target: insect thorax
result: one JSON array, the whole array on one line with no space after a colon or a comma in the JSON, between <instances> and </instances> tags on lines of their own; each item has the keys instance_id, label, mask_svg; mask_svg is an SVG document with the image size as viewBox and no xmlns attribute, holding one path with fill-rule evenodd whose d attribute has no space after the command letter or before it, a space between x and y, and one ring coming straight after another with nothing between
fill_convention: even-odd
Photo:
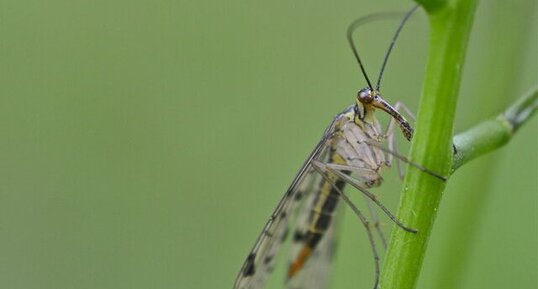
<instances>
[{"instance_id":1,"label":"insect thorax","mask_svg":"<svg viewBox=\"0 0 538 289\"><path fill-rule=\"evenodd\" d=\"M358 176L368 187L373 186L377 186L381 184L382 178L380 175L380 170L388 165L384 152L374 145L380 145L385 138L381 131L380 124L378 120L373 116L367 120L357 120L354 116L353 111L346 111L341 115L341 119L338 121L336 129L338 132L335 136L332 143L333 147L342 158L343 164L352 167L354 170L350 172Z\"/></svg>"}]
</instances>

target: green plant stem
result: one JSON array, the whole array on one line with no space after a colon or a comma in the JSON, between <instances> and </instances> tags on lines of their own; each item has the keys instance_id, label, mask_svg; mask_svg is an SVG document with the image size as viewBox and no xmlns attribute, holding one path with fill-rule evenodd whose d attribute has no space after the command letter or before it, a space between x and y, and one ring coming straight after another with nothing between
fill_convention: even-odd
<instances>
[{"instance_id":1,"label":"green plant stem","mask_svg":"<svg viewBox=\"0 0 538 289\"><path fill-rule=\"evenodd\" d=\"M495 119L485 121L466 131L455 136L453 141L456 151L452 168L453 172L463 165L479 156L491 151L502 146L508 142L519 127L523 124L536 112L538 105L538 87L536 87L519 99L502 114Z\"/></svg>"},{"instance_id":2,"label":"green plant stem","mask_svg":"<svg viewBox=\"0 0 538 289\"><path fill-rule=\"evenodd\" d=\"M449 1L447 0L415 0L415 2L416 2L420 5L427 11L430 13L436 12L435 11L443 8Z\"/></svg>"},{"instance_id":3,"label":"green plant stem","mask_svg":"<svg viewBox=\"0 0 538 289\"><path fill-rule=\"evenodd\" d=\"M412 141L410 157L412 161L446 176L450 174L452 166L452 140L454 116L463 63L477 0L451 0L441 7L437 5L435 10L423 0L419 3L426 6L430 22L430 33L429 50L423 90L418 112L416 133ZM381 279L381 288L400 289L410 289L415 287L419 275L427 244L438 206L445 186L445 182L415 168L409 168L404 181L404 187L398 211L398 218L408 225L419 230L416 235L398 229L392 230ZM442 1L432 1L433 5Z\"/></svg>"}]
</instances>

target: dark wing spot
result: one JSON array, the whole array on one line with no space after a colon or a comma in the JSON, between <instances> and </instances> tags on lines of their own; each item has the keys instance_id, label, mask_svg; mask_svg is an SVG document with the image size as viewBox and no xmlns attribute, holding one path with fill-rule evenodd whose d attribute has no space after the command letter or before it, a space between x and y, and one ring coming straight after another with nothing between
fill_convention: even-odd
<instances>
[{"instance_id":1,"label":"dark wing spot","mask_svg":"<svg viewBox=\"0 0 538 289\"><path fill-rule=\"evenodd\" d=\"M287 213L284 211L282 211L280 215L281 219L283 219L287 217Z\"/></svg>"},{"instance_id":2,"label":"dark wing spot","mask_svg":"<svg viewBox=\"0 0 538 289\"><path fill-rule=\"evenodd\" d=\"M254 275L255 271L254 263L256 255L253 253L251 253L247 258L245 268L244 266L243 275L246 276L250 276Z\"/></svg>"},{"instance_id":3,"label":"dark wing spot","mask_svg":"<svg viewBox=\"0 0 538 289\"><path fill-rule=\"evenodd\" d=\"M304 241L306 237L306 233L298 231L295 231L293 238L293 242L300 242Z\"/></svg>"},{"instance_id":4,"label":"dark wing spot","mask_svg":"<svg viewBox=\"0 0 538 289\"><path fill-rule=\"evenodd\" d=\"M301 200L303 196L303 192L302 191L298 191L295 195L294 200L297 201Z\"/></svg>"},{"instance_id":5,"label":"dark wing spot","mask_svg":"<svg viewBox=\"0 0 538 289\"><path fill-rule=\"evenodd\" d=\"M263 263L267 265L268 264L272 261L274 256L270 255L272 256L266 256L263 261Z\"/></svg>"}]
</instances>

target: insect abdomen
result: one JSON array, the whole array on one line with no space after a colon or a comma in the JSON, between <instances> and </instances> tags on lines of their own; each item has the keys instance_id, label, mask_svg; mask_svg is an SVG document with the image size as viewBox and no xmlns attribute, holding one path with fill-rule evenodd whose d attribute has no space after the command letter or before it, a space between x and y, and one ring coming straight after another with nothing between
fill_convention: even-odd
<instances>
[{"instance_id":1,"label":"insect abdomen","mask_svg":"<svg viewBox=\"0 0 538 289\"><path fill-rule=\"evenodd\" d=\"M335 212L340 196L339 190L343 190L346 183L333 175L328 175L329 180L323 179L321 181L313 207L309 217L309 226L307 231L302 235L299 231L294 237L294 241L303 243L303 244L298 254L290 265L288 272L288 278L295 276L304 265L331 224L334 212ZM335 152L331 158L331 162L336 162L341 159ZM338 190L334 188L332 182L338 189Z\"/></svg>"}]
</instances>

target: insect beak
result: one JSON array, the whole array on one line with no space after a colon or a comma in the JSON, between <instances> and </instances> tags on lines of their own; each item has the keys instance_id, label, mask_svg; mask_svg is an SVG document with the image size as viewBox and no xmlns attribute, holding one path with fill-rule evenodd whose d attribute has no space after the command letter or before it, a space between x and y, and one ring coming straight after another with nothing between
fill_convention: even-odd
<instances>
[{"instance_id":1,"label":"insect beak","mask_svg":"<svg viewBox=\"0 0 538 289\"><path fill-rule=\"evenodd\" d=\"M413 133L413 128L409 124L405 118L393 107L379 95L373 100L371 105L376 108L380 109L384 111L393 117L398 123L403 133L407 140L411 140Z\"/></svg>"},{"instance_id":2,"label":"insect beak","mask_svg":"<svg viewBox=\"0 0 538 289\"><path fill-rule=\"evenodd\" d=\"M371 105L386 112L392 116L394 116L394 114L399 114L392 106L379 95L377 95L372 102Z\"/></svg>"}]
</instances>

